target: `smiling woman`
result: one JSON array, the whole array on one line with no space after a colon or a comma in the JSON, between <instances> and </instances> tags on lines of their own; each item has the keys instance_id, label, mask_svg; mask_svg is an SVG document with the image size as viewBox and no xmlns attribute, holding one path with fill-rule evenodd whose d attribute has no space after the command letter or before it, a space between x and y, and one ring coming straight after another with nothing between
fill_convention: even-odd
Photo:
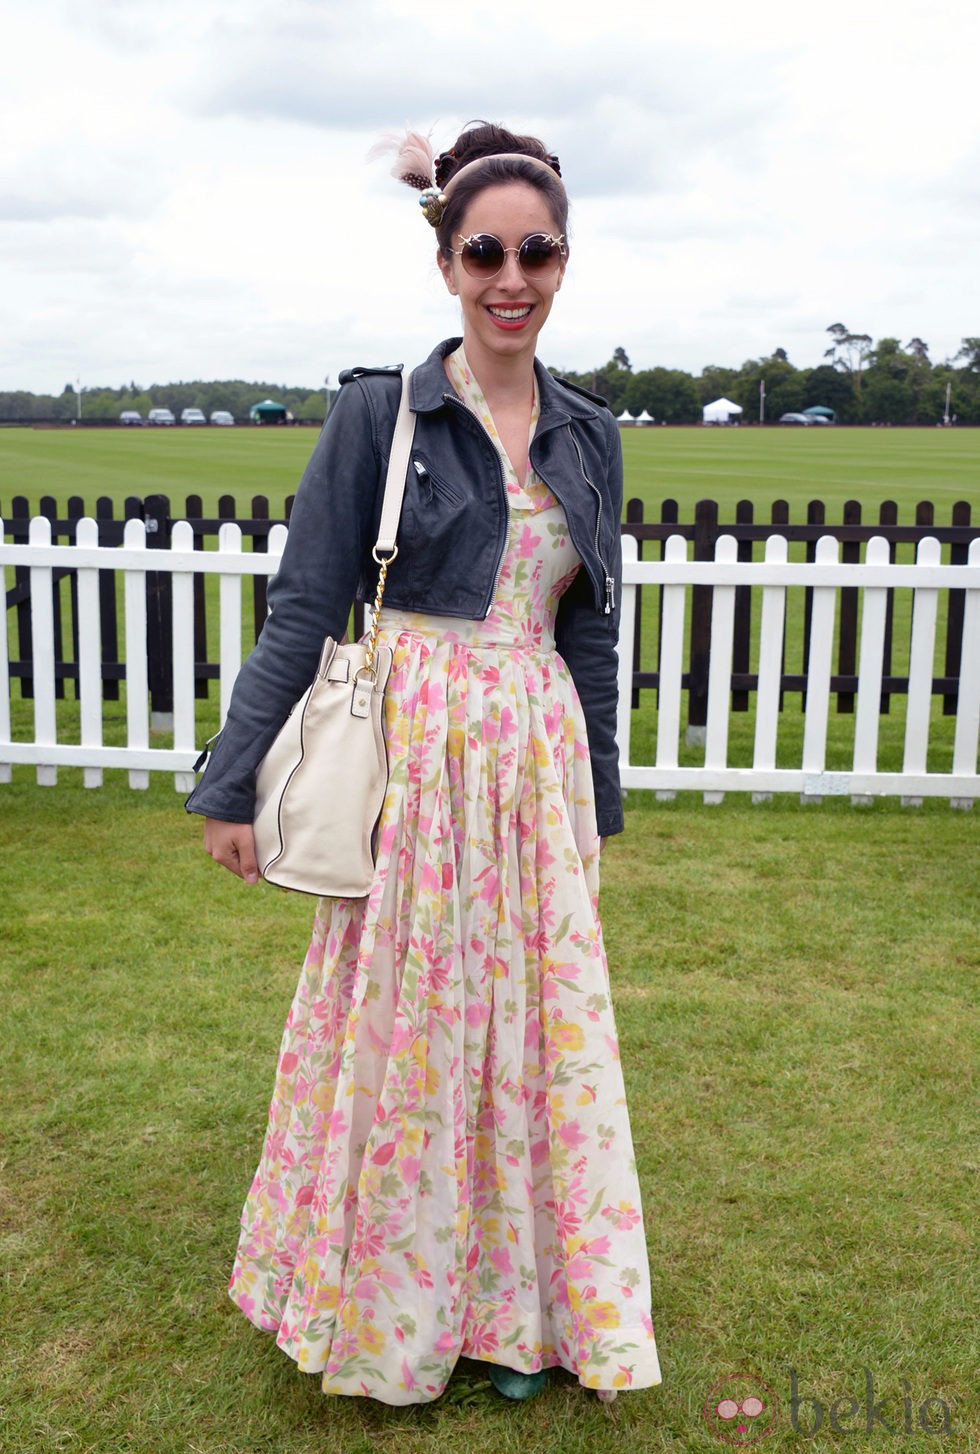
<instances>
[{"instance_id":1,"label":"smiling woman","mask_svg":"<svg viewBox=\"0 0 980 1454\"><path fill-rule=\"evenodd\" d=\"M538 1392L552 1367L563 1367L602 1398L660 1382L637 1176L597 906L600 839L624 827L615 742L622 466L618 427L602 401L552 377L534 354L568 264L567 199L556 161L537 140L479 123L438 159L417 135L402 146L395 172L421 191L424 218L437 229L439 270L463 312L463 337L443 341L410 378L415 434L379 633L394 660L384 699L389 785L377 829L375 874L366 898L322 898L281 1049L266 1141L246 1205L230 1291L239 1308L307 1371L321 1373L323 1390L407 1404L438 1398L461 1355L486 1361L494 1387L514 1400ZM296 495L288 539L259 644L241 671L211 762L187 806L206 816L205 845L217 862L253 883L255 768L315 669L324 634L342 637L353 597L374 598L378 573L371 549L401 389L398 369L350 369Z\"/></svg>"}]
</instances>

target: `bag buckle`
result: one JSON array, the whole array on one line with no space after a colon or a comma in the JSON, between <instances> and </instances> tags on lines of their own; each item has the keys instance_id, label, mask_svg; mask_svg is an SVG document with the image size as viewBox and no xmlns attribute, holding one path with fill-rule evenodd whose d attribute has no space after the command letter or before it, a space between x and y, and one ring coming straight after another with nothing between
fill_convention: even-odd
<instances>
[{"instance_id":1,"label":"bag buckle","mask_svg":"<svg viewBox=\"0 0 980 1454\"><path fill-rule=\"evenodd\" d=\"M377 678L375 670L368 664L355 671L350 711L352 716L360 718L366 718L370 716L371 708L371 698L376 686Z\"/></svg>"}]
</instances>

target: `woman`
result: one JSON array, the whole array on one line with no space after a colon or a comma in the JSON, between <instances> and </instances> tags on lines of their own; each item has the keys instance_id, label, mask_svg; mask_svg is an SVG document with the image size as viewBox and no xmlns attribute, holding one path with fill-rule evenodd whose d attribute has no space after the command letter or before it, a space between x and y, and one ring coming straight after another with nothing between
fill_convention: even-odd
<instances>
[{"instance_id":1,"label":"woman","mask_svg":"<svg viewBox=\"0 0 980 1454\"><path fill-rule=\"evenodd\" d=\"M437 1398L460 1355L487 1361L496 1388L517 1399L538 1391L549 1367L563 1366L602 1396L659 1382L639 1196L597 912L599 837L623 828L614 737L621 460L617 427L602 402L554 379L535 359L536 343L567 267L567 200L556 162L537 140L476 123L434 164L425 143L409 137L395 171L422 191L423 214L437 229L439 270L463 311L463 338L442 343L411 378L417 432L381 626L395 656L385 702L390 781L379 827L377 873L366 900L321 899L302 976L286 1025L264 1151L244 1211L231 1297L306 1370L322 1372L323 1389L404 1404ZM242 669L213 759L187 806L206 815L206 848L218 862L254 883L254 767L314 671L324 633L342 636L353 597L373 598L371 553L400 388L398 370L350 371L303 478L261 640Z\"/></svg>"}]
</instances>

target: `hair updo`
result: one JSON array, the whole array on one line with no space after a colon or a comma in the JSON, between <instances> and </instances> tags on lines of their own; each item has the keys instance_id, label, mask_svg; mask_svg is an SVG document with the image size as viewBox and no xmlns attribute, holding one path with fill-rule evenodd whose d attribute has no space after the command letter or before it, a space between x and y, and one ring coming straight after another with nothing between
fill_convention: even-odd
<instances>
[{"instance_id":1,"label":"hair updo","mask_svg":"<svg viewBox=\"0 0 980 1454\"><path fill-rule=\"evenodd\" d=\"M450 191L436 234L441 251L447 256L451 253L453 241L472 198L489 186L518 181L531 185L545 198L558 235L565 235L567 248L568 197L559 176L550 168L549 153L541 141L534 137L518 135L494 124L478 121L468 125L451 148L436 159L438 185L445 188L467 164L486 158L486 165L471 170ZM549 165L549 170L530 162L524 164L518 155L501 156L500 153L519 153Z\"/></svg>"}]
</instances>

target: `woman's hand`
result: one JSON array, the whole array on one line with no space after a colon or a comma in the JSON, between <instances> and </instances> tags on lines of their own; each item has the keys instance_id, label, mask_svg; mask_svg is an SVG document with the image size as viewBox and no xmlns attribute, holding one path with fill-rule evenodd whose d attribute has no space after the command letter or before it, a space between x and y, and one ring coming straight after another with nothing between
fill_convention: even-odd
<instances>
[{"instance_id":1,"label":"woman's hand","mask_svg":"<svg viewBox=\"0 0 980 1454\"><path fill-rule=\"evenodd\" d=\"M206 817L204 829L204 844L206 852L217 862L248 883L255 884L259 878L252 825L230 822Z\"/></svg>"}]
</instances>

